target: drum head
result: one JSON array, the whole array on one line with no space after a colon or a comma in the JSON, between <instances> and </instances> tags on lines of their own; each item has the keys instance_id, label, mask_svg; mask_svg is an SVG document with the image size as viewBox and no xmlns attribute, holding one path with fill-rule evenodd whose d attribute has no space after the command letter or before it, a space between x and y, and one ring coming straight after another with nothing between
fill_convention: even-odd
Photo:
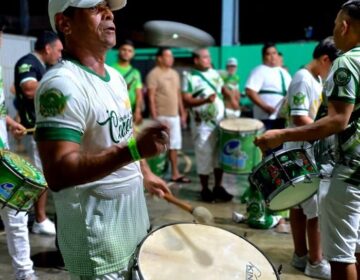
<instances>
[{"instance_id":1,"label":"drum head","mask_svg":"<svg viewBox=\"0 0 360 280\"><path fill-rule=\"evenodd\" d=\"M30 163L21 157L9 151L4 150L0 152L0 154L1 158L5 165L15 173L21 177L32 183L43 187L47 186L46 180L45 179L42 173L35 167Z\"/></svg>"},{"instance_id":2,"label":"drum head","mask_svg":"<svg viewBox=\"0 0 360 280\"><path fill-rule=\"evenodd\" d=\"M139 250L137 258L140 277L147 280L153 279L160 280L167 280L172 279L181 280L198 279L196 280L256 279L279 279L278 275L273 266L259 249L244 239L228 231L211 226L196 224L185 223L181 224L168 225L156 230L148 235L142 243Z\"/></svg>"},{"instance_id":3,"label":"drum head","mask_svg":"<svg viewBox=\"0 0 360 280\"><path fill-rule=\"evenodd\" d=\"M299 178L290 185L276 191L268 197L270 201L267 207L271 210L278 211L288 209L305 201L315 194L317 192L320 182L320 178L317 176L313 176L309 179L303 178Z\"/></svg>"},{"instance_id":4,"label":"drum head","mask_svg":"<svg viewBox=\"0 0 360 280\"><path fill-rule=\"evenodd\" d=\"M225 130L232 131L236 131L240 132L247 131L252 131L259 130L264 128L264 124L260 120L249 118L232 118L230 119L225 119L220 122L220 128Z\"/></svg>"}]
</instances>

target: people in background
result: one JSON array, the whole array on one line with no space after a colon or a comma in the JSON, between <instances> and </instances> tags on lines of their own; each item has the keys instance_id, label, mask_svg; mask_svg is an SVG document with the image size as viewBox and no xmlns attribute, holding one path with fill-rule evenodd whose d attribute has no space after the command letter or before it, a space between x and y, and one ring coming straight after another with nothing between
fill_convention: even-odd
<instances>
[{"instance_id":1,"label":"people in background","mask_svg":"<svg viewBox=\"0 0 360 280\"><path fill-rule=\"evenodd\" d=\"M130 40L124 40L120 45L118 51L118 61L112 65L124 78L127 84L131 106L133 113L134 123L137 125L141 123L142 119L143 98L142 91L143 87L141 75L140 71L131 65L131 62L135 55L135 50L134 43Z\"/></svg>"},{"instance_id":2,"label":"people in background","mask_svg":"<svg viewBox=\"0 0 360 280\"><path fill-rule=\"evenodd\" d=\"M151 113L152 118L168 123L170 130L170 136L169 157L171 165L171 181L179 183L190 183L190 179L179 172L177 158L178 154L178 150L181 150L182 144L181 126L186 124L186 116L181 95L180 86L180 78L178 72L172 68L174 63L174 58L171 49L163 47L158 49L156 56L156 65L148 74L146 78L146 84L148 92L150 113Z\"/></svg>"}]
</instances>

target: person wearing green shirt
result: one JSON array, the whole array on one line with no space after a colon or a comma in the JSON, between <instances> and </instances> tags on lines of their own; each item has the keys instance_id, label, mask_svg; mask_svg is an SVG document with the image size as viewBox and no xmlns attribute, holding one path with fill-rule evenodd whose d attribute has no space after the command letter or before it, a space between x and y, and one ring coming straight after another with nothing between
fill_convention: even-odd
<instances>
[{"instance_id":1,"label":"person wearing green shirt","mask_svg":"<svg viewBox=\"0 0 360 280\"><path fill-rule=\"evenodd\" d=\"M142 120L142 103L143 105L142 91L143 85L140 71L131 65L131 61L135 54L135 50L133 42L129 40L125 40L120 46L118 51L118 61L112 65L124 78L127 84L128 91L135 124L140 124Z\"/></svg>"}]
</instances>

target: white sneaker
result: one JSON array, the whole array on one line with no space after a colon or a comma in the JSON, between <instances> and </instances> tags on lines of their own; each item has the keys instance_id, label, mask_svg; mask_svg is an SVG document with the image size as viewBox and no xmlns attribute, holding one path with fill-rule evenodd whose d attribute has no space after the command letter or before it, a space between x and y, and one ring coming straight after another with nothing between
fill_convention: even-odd
<instances>
[{"instance_id":1,"label":"white sneaker","mask_svg":"<svg viewBox=\"0 0 360 280\"><path fill-rule=\"evenodd\" d=\"M38 224L35 220L32 227L32 232L36 234L53 235L57 234L56 233L56 231L55 226L53 222L47 218L42 222Z\"/></svg>"},{"instance_id":2,"label":"white sneaker","mask_svg":"<svg viewBox=\"0 0 360 280\"><path fill-rule=\"evenodd\" d=\"M331 270L330 265L327 261L323 259L321 262L315 265L312 265L308 262L307 262L305 270L305 275L316 278L321 279L331 279Z\"/></svg>"},{"instance_id":3,"label":"white sneaker","mask_svg":"<svg viewBox=\"0 0 360 280\"><path fill-rule=\"evenodd\" d=\"M246 219L244 215L235 211L233 211L232 216L232 220L237 223L241 223L242 222Z\"/></svg>"},{"instance_id":4,"label":"white sneaker","mask_svg":"<svg viewBox=\"0 0 360 280\"><path fill-rule=\"evenodd\" d=\"M302 256L300 257L295 253L293 253L293 256L291 261L291 265L297 269L304 271L307 265L308 261L308 259L307 255Z\"/></svg>"}]
</instances>

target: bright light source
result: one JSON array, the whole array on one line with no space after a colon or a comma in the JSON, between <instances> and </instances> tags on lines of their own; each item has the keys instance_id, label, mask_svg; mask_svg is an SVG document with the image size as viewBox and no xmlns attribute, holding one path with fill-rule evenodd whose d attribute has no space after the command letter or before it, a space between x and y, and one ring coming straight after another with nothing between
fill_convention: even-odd
<instances>
[{"instance_id":1,"label":"bright light source","mask_svg":"<svg viewBox=\"0 0 360 280\"><path fill-rule=\"evenodd\" d=\"M177 33L174 33L172 36L173 39L177 39L179 37Z\"/></svg>"}]
</instances>

